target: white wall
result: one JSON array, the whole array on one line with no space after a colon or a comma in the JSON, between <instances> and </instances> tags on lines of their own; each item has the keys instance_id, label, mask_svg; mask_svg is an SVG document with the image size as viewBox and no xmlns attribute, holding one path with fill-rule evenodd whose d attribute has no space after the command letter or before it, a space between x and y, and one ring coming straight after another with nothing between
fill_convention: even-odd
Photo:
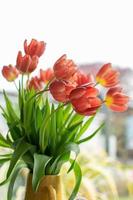
<instances>
[{"instance_id":1,"label":"white wall","mask_svg":"<svg viewBox=\"0 0 133 200\"><path fill-rule=\"evenodd\" d=\"M25 38L31 39L32 38L36 38L40 40L45 40L47 43L47 49L44 57L42 57L40 66L45 68L53 65L54 62L61 54L66 53L78 63L85 62L101 61L106 62L110 62L124 66L133 66L133 25L132 21L133 17L133 0L2 0L0 2L0 66L11 63L15 63L15 60L18 49L22 49L22 45ZM9 85L2 79L0 79L0 89L3 89L3 84L11 90L13 86Z\"/></svg>"}]
</instances>

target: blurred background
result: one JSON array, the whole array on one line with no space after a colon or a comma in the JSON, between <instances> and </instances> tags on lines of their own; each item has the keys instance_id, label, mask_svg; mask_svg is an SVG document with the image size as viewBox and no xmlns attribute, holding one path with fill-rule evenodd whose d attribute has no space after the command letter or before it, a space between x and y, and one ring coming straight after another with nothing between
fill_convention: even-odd
<instances>
[{"instance_id":1,"label":"blurred background","mask_svg":"<svg viewBox=\"0 0 133 200\"><path fill-rule=\"evenodd\" d=\"M111 62L121 73L121 82L127 94L133 99L133 11L133 4L132 0L55 0L11 0L0 1L0 66L11 64L15 64L17 52L22 49L24 40L35 38L39 40L44 40L47 44L45 55L41 59L39 66L44 69L52 67L54 63L62 54L66 53L68 57L73 59L82 70L88 72L96 73L101 65L107 62ZM104 119L106 123L102 133L97 135L93 140L85 144L81 148L81 154L79 158L84 175L79 195L83 196L89 200L129 200L133 199L133 102L131 99L128 111L122 114L114 113L103 108L102 112L98 115L96 121L91 130L93 129ZM0 101L3 106L2 90L6 89L14 102L16 99L16 91L14 85L5 81L0 74ZM24 192L25 178L25 171L19 177L14 194L14 200L22 199L21 192ZM64 174L64 182L65 188L71 188L74 180L72 176L66 178ZM2 116L0 116L0 132L6 135L7 127L3 120ZM6 200L6 187L0 187L1 200ZM3 174L4 169L0 167L0 179ZM70 191L66 190L66 196ZM67 183L70 187L65 187ZM17 185L20 185L19 190ZM0 151L4 151L2 148Z\"/></svg>"}]
</instances>

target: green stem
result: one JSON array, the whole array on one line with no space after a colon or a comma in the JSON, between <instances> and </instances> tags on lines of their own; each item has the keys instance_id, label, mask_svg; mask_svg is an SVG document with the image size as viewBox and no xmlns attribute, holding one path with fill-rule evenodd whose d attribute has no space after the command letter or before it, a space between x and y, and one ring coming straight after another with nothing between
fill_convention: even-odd
<instances>
[{"instance_id":1,"label":"green stem","mask_svg":"<svg viewBox=\"0 0 133 200\"><path fill-rule=\"evenodd\" d=\"M22 73L21 85L22 83L22 92L23 90L23 85L24 75Z\"/></svg>"},{"instance_id":2,"label":"green stem","mask_svg":"<svg viewBox=\"0 0 133 200\"><path fill-rule=\"evenodd\" d=\"M30 77L30 74L28 72L27 77L26 88L28 88L29 81Z\"/></svg>"},{"instance_id":3,"label":"green stem","mask_svg":"<svg viewBox=\"0 0 133 200\"><path fill-rule=\"evenodd\" d=\"M65 103L56 109L50 114L46 120L45 126L45 128L48 122L48 119L52 117L54 113L55 113L61 108L67 105L69 102Z\"/></svg>"},{"instance_id":4,"label":"green stem","mask_svg":"<svg viewBox=\"0 0 133 200\"><path fill-rule=\"evenodd\" d=\"M32 96L28 101L30 101L35 97L40 95L45 92L49 91L49 89L45 89L41 91Z\"/></svg>"},{"instance_id":5,"label":"green stem","mask_svg":"<svg viewBox=\"0 0 133 200\"><path fill-rule=\"evenodd\" d=\"M16 90L17 88L17 92L19 90L15 81L12 82L14 83Z\"/></svg>"},{"instance_id":6,"label":"green stem","mask_svg":"<svg viewBox=\"0 0 133 200\"><path fill-rule=\"evenodd\" d=\"M99 86L99 82L96 82L94 86L95 88L98 84Z\"/></svg>"},{"instance_id":7,"label":"green stem","mask_svg":"<svg viewBox=\"0 0 133 200\"><path fill-rule=\"evenodd\" d=\"M6 114L7 117L7 115L4 109L0 104L0 109L2 110L4 114Z\"/></svg>"},{"instance_id":8,"label":"green stem","mask_svg":"<svg viewBox=\"0 0 133 200\"><path fill-rule=\"evenodd\" d=\"M50 119L53 115L54 113L55 115L55 111L56 112L61 108L68 104L70 102L66 102L68 103L65 103L53 111L46 119L45 125L44 125L43 129L45 130L49 121L49 117ZM41 144L40 147L42 152L43 152L43 148Z\"/></svg>"},{"instance_id":9,"label":"green stem","mask_svg":"<svg viewBox=\"0 0 133 200\"><path fill-rule=\"evenodd\" d=\"M27 83L28 83L30 78L30 74L28 74L27 77Z\"/></svg>"}]
</instances>

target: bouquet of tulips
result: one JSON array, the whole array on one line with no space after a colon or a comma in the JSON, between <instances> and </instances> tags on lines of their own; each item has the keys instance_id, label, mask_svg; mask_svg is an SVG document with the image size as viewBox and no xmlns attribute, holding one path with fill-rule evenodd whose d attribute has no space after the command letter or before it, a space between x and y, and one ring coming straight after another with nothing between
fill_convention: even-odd
<instances>
[{"instance_id":1,"label":"bouquet of tulips","mask_svg":"<svg viewBox=\"0 0 133 200\"><path fill-rule=\"evenodd\" d=\"M32 182L33 189L35 192L38 188L41 178L46 175L55 175L59 174L63 164L70 161L70 168L68 172L73 170L75 174L75 186L69 200L73 200L77 194L81 182L82 174L79 166L76 160L80 150L78 145L93 138L102 127L103 123L92 133L87 136L83 136L93 121L99 108L105 103L111 110L120 112L127 110L129 98L123 93L122 89L119 85L119 73L117 70L113 69L110 63L103 65L97 73L95 78L91 73L86 74L80 71L76 64L65 55L61 56L55 63L52 68L46 70L40 69L40 74L37 76L31 77L32 72L36 69L40 58L45 50L46 45L43 41L39 42L33 38L29 45L25 39L24 46L24 56L21 51L19 51L17 57L15 66L12 65L4 66L1 72L6 80L15 84L18 96L17 107L11 101L5 91L3 91L6 107L0 106L3 115L8 126L8 131L6 137L0 134L0 146L6 148L11 149L11 153L0 156L0 164L10 161L9 167L5 179L0 185L4 184L9 181L8 195L8 200L11 199L13 192L13 187L19 171L23 168L27 167L33 175ZM99 84L108 89L105 97L101 100L98 84ZM71 152L74 152L75 158L71 157ZM20 77L17 82L15 82L18 77Z\"/></svg>"}]
</instances>

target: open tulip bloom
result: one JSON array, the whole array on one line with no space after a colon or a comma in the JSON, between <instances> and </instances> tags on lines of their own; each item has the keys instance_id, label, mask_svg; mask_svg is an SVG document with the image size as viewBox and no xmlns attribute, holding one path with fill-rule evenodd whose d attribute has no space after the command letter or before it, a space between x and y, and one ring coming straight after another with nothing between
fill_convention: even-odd
<instances>
[{"instance_id":1,"label":"open tulip bloom","mask_svg":"<svg viewBox=\"0 0 133 200\"><path fill-rule=\"evenodd\" d=\"M36 69L40 58L44 52L46 44L33 39L29 45L27 43L27 39L24 43L24 57L20 51L19 52L16 59L16 64L14 65L3 66L2 73L5 79L10 82L14 82L16 78L20 77L18 86L16 85L18 97L17 106L19 107L16 109L4 90L3 93L5 100L6 108L0 107L4 117L8 126L8 131L6 137L0 134L0 146L6 148L11 149L11 154L0 155L0 164L10 161L9 167L6 175L6 179L1 182L0 185L4 184L9 181L9 187L7 196L9 200L12 198L13 191L13 187L19 171L23 168L27 167L33 176L32 181L33 190L37 191L41 178L46 175L58 175L64 163L70 162L69 173L72 169L75 174L75 186L69 199L69 200L73 200L77 194L80 186L82 175L80 167L76 160L80 151L79 146L82 143L92 139L103 126L104 122L92 133L85 138L84 134L88 129L93 121L99 108L104 104L110 109L120 112L127 110L129 98L123 92L121 88L117 86L119 82L119 73L117 70L113 69L110 63L104 65L97 73L96 77L93 77L91 73L85 74L79 70L73 60L68 59L66 55L61 56L55 63L51 69L45 70L41 69L39 75L31 78L31 73ZM96 86L100 84L108 90L104 98L101 99L99 90ZM71 159L71 153L75 152L75 158ZM24 85L24 79L27 80Z\"/></svg>"}]
</instances>

